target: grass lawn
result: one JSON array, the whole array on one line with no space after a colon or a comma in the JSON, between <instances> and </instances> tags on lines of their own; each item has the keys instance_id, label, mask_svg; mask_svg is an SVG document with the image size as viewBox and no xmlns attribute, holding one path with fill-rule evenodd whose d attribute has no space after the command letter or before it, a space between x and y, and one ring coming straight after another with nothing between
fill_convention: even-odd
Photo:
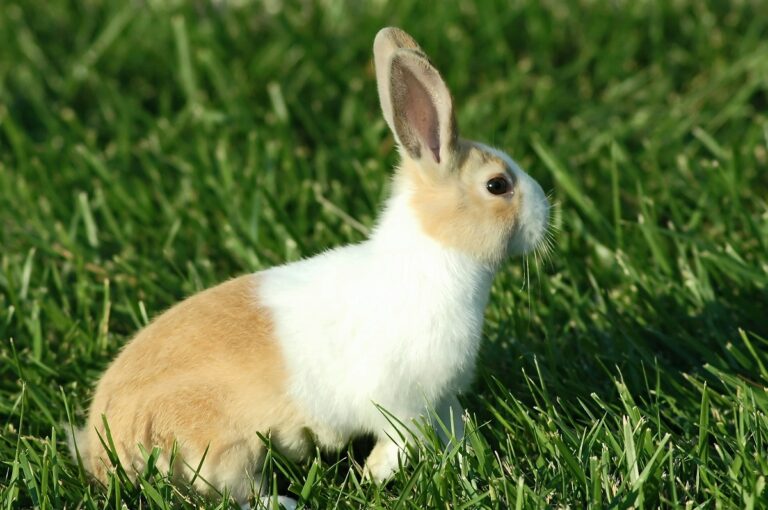
<instances>
[{"instance_id":1,"label":"grass lawn","mask_svg":"<svg viewBox=\"0 0 768 510\"><path fill-rule=\"evenodd\" d=\"M371 51L373 36L382 25L400 25L420 40L453 91L462 133L504 148L559 201L557 248L550 261L510 260L494 283L476 383L462 401L474 417L465 445L445 452L427 443L414 452L414 460L385 489L362 483L354 465L363 461L365 444L296 466L273 455L267 465L276 487L315 508L403 508L767 507L768 458L768 5L764 2L506 2L347 2L72 1L4 0L0 6L0 508L229 508L226 497L206 499L150 470L135 488L116 475L108 487L94 486L65 450L67 423L82 424L94 383L116 351L149 319L185 296L226 279L362 239L374 223L397 154L378 106Z\"/></svg>"}]
</instances>

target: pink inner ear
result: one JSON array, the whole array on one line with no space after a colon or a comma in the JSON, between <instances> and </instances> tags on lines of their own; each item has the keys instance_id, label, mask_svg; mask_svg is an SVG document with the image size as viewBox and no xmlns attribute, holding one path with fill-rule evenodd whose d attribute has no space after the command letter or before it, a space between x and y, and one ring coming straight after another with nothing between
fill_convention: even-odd
<instances>
[{"instance_id":1,"label":"pink inner ear","mask_svg":"<svg viewBox=\"0 0 768 510\"><path fill-rule=\"evenodd\" d=\"M407 67L403 66L402 71L402 77L405 87L405 114L409 125L415 130L418 137L431 151L437 163L440 163L440 143L438 114L432 97L422 83Z\"/></svg>"}]
</instances>

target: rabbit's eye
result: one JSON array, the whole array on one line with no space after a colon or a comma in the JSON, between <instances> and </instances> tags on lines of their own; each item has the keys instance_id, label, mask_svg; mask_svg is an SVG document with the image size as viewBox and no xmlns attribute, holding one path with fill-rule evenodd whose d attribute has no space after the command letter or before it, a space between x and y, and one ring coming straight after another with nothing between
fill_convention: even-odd
<instances>
[{"instance_id":1,"label":"rabbit's eye","mask_svg":"<svg viewBox=\"0 0 768 510\"><path fill-rule=\"evenodd\" d=\"M508 192L510 188L510 184L507 179L501 176L496 176L487 181L486 188L491 194L496 195L502 195Z\"/></svg>"}]
</instances>

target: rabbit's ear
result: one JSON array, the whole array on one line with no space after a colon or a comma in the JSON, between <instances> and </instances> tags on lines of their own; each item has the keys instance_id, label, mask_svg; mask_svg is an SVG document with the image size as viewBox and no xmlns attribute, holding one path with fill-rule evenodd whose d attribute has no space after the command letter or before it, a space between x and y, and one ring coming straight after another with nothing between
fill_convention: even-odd
<instances>
[{"instance_id":1,"label":"rabbit's ear","mask_svg":"<svg viewBox=\"0 0 768 510\"><path fill-rule=\"evenodd\" d=\"M379 96L383 114L390 128L393 126L392 115L392 110L389 87L392 56L399 49L409 49L419 53L426 58L426 56L418 44L410 35L396 27L387 27L380 30L377 34L374 41L374 58Z\"/></svg>"},{"instance_id":2,"label":"rabbit's ear","mask_svg":"<svg viewBox=\"0 0 768 510\"><path fill-rule=\"evenodd\" d=\"M422 50L409 35L396 28L386 28L379 32L374 43L374 49L379 95L384 117L402 149L410 157L416 160L427 158L436 164L445 163L454 150L457 135L450 93L439 73L431 64Z\"/></svg>"}]
</instances>

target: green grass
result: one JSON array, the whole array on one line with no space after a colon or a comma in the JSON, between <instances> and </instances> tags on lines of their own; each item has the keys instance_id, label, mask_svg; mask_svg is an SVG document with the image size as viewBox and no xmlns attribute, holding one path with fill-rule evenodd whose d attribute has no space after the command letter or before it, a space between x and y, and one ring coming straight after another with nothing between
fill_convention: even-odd
<instances>
[{"instance_id":1,"label":"green grass","mask_svg":"<svg viewBox=\"0 0 768 510\"><path fill-rule=\"evenodd\" d=\"M150 318L186 295L228 278L362 239L375 220L395 157L391 137L379 113L371 57L372 38L382 25L401 25L420 41L452 88L463 133L507 149L560 202L558 248L550 263L535 270L527 287L522 261L508 262L494 284L476 382L463 401L476 419L464 446L444 452L427 443L413 453L416 458L385 489L363 484L353 464L362 460L361 446L296 467L274 456L269 467L282 491L301 497L312 509L339 508L765 507L768 496L768 12L765 2L491 2L433 3L408 0L364 6L331 2L238 2L217 9L208 2L137 2L5 0L0 8L0 506L4 508L158 508L227 507L226 498L206 499L150 470L136 489L116 475L108 488L92 485L65 449L66 422L82 423L94 381L123 343Z\"/></svg>"}]
</instances>

